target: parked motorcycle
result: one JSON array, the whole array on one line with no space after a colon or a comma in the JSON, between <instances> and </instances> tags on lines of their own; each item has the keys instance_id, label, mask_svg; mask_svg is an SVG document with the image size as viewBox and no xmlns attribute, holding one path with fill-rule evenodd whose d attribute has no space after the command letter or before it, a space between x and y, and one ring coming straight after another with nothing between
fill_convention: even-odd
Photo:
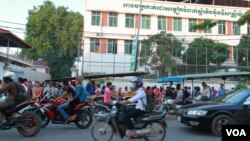
<instances>
[{"instance_id":1,"label":"parked motorcycle","mask_svg":"<svg viewBox=\"0 0 250 141\"><path fill-rule=\"evenodd\" d=\"M45 112L46 117L44 122L42 126L45 127L50 123L50 121L54 124L64 124L65 122L65 121L62 116L58 111L57 108L58 106L67 102L64 98L56 99L55 100L49 99L45 97L39 102L41 106ZM83 103L78 104L74 109L77 115L76 119L73 121L69 122L69 124L73 122L77 127L81 129L85 129L89 127L92 123L93 120L92 117L91 113L84 107L85 105L84 101Z\"/></svg>"},{"instance_id":2,"label":"parked motorcycle","mask_svg":"<svg viewBox=\"0 0 250 141\"><path fill-rule=\"evenodd\" d=\"M120 120L124 113L123 110L123 106L119 103L115 101L114 101L111 108L108 116L103 115L102 117L99 113L97 116L99 117L97 121L92 127L91 132L92 138L96 141L111 141L114 135L115 134L121 138L128 137L127 133L128 129L127 125L126 125ZM162 141L165 139L166 133L167 124L164 119L166 114L166 111L162 111L160 112L155 112L143 114L143 115L133 120L134 122L134 127L136 128L136 132L137 136L131 139L143 139L146 141ZM109 110L109 106L100 103L96 106L102 107L106 107Z\"/></svg>"},{"instance_id":3,"label":"parked motorcycle","mask_svg":"<svg viewBox=\"0 0 250 141\"><path fill-rule=\"evenodd\" d=\"M40 117L35 112L31 112L32 110L37 108L36 106L29 102L22 102L13 105L6 109L0 111L0 130L7 130L13 128L11 127L16 127L18 131L22 136L26 137L30 137L34 136L39 133L39 132L42 127L42 125ZM0 101L3 101L7 98L4 96L2 96Z\"/></svg>"}]
</instances>

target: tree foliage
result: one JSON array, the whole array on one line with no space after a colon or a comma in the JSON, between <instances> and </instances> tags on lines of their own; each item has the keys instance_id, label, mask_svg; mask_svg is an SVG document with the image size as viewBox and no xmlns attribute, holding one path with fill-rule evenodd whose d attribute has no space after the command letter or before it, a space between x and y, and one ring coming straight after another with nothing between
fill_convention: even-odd
<instances>
[{"instance_id":1,"label":"tree foliage","mask_svg":"<svg viewBox=\"0 0 250 141\"><path fill-rule=\"evenodd\" d=\"M225 61L226 61L227 57L227 51L228 53L227 46L228 45L221 43L215 43L213 40L205 38L195 38L189 45L189 47L183 55L183 62L189 64L196 64L197 62L197 65L206 65L206 55L208 64L208 66L210 62L219 65Z\"/></svg>"},{"instance_id":2,"label":"tree foliage","mask_svg":"<svg viewBox=\"0 0 250 141\"><path fill-rule=\"evenodd\" d=\"M169 74L176 63L175 57L181 56L182 46L181 42L177 40L173 34L171 34L167 33L163 31L159 33L154 35L149 35L147 39L142 40L142 45L140 61L142 65L145 65L150 66L150 69L154 69L158 71L160 76L164 76L167 72Z\"/></svg>"},{"instance_id":3,"label":"tree foliage","mask_svg":"<svg viewBox=\"0 0 250 141\"><path fill-rule=\"evenodd\" d=\"M50 1L45 1L44 4L38 7L35 7L31 10L29 10L28 17L28 21L26 25L26 36L25 40L31 44L33 48L26 50L22 50L21 55L26 57L30 59L42 59L48 61L49 66L51 69L52 78L58 78L70 76L71 71L70 70L75 60L77 53L77 47L79 39L79 32L81 32L83 25L83 17L80 13L71 11L64 7L63 6L57 7Z\"/></svg>"},{"instance_id":4,"label":"tree foliage","mask_svg":"<svg viewBox=\"0 0 250 141\"><path fill-rule=\"evenodd\" d=\"M212 28L212 27L216 26L217 22L213 22L212 20L204 20L204 22L200 24L195 25L194 24L193 29L198 30L204 30L205 31Z\"/></svg>"},{"instance_id":5,"label":"tree foliage","mask_svg":"<svg viewBox=\"0 0 250 141\"><path fill-rule=\"evenodd\" d=\"M245 14L241 16L238 21L239 25L244 25L246 23L250 23L250 10L248 10L248 11L244 13Z\"/></svg>"},{"instance_id":6,"label":"tree foliage","mask_svg":"<svg viewBox=\"0 0 250 141\"><path fill-rule=\"evenodd\" d=\"M238 60L238 65L243 66L248 66L250 62L250 36L248 35L242 35L241 40L240 38L240 42L238 46L235 50L236 55L233 56L235 56L235 60L239 59ZM244 69L243 67L242 69ZM249 71L249 68L248 69Z\"/></svg>"}]
</instances>

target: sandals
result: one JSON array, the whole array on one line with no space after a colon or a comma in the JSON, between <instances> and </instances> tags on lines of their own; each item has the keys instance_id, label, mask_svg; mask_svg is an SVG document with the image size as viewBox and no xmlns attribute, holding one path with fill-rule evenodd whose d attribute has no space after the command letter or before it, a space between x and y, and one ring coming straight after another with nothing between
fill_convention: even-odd
<instances>
[{"instance_id":1,"label":"sandals","mask_svg":"<svg viewBox=\"0 0 250 141\"><path fill-rule=\"evenodd\" d=\"M72 115L74 116L70 116L64 123L64 124L68 124L70 122L75 120L77 116L78 115Z\"/></svg>"},{"instance_id":2,"label":"sandals","mask_svg":"<svg viewBox=\"0 0 250 141\"><path fill-rule=\"evenodd\" d=\"M128 134L127 135L128 138L131 139L138 137L137 133L136 135L136 130L130 130Z\"/></svg>"}]
</instances>

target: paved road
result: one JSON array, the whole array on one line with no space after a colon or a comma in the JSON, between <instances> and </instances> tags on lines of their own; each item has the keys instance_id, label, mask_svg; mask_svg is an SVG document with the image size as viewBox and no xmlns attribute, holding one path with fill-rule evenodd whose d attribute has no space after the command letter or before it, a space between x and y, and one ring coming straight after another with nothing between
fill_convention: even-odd
<instances>
[{"instance_id":1,"label":"paved road","mask_svg":"<svg viewBox=\"0 0 250 141\"><path fill-rule=\"evenodd\" d=\"M27 138L23 137L18 133L16 129L8 130L4 131L0 131L0 141L92 141L90 133L90 129L82 130L76 128L76 127L68 125L54 125L50 124L48 127L40 131L40 133L36 136L31 138ZM192 128L181 124L176 121L174 116L170 116L168 120L167 119L168 125L168 127L166 141L221 141L221 138L217 137L216 137L211 133L210 132ZM128 139L126 139L122 140L117 138L113 138L113 141L128 141ZM136 141L140 141L138 140L133 140Z\"/></svg>"}]
</instances>

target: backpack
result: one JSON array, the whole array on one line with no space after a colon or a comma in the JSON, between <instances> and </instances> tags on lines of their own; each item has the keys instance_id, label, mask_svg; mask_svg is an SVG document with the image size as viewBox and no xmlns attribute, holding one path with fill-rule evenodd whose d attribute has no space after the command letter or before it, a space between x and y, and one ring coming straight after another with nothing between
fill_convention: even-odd
<instances>
[{"instance_id":1,"label":"backpack","mask_svg":"<svg viewBox=\"0 0 250 141\"><path fill-rule=\"evenodd\" d=\"M18 93L16 97L18 102L19 101L20 101L28 99L28 97L26 93L26 91L24 87L25 86L23 86L17 82L12 82L16 85L18 92Z\"/></svg>"},{"instance_id":2,"label":"backpack","mask_svg":"<svg viewBox=\"0 0 250 141\"><path fill-rule=\"evenodd\" d=\"M147 105L146 103L145 105L142 99L143 106L144 105L146 113L147 112L152 112L153 110L153 100L151 96L146 94Z\"/></svg>"}]
</instances>

